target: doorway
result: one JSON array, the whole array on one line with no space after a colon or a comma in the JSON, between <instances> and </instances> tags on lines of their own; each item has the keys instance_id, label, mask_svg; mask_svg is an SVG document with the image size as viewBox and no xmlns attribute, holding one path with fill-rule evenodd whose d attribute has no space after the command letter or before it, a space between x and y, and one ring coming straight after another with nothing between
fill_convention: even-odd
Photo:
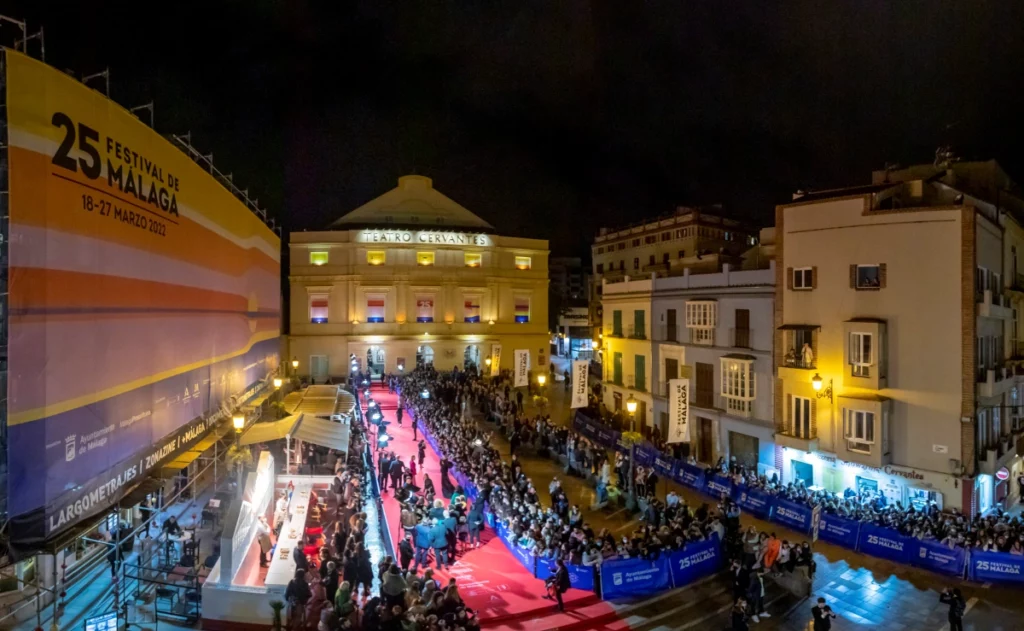
<instances>
[{"instance_id":1,"label":"doorway","mask_svg":"<svg viewBox=\"0 0 1024 631\"><path fill-rule=\"evenodd\" d=\"M416 366L419 367L433 364L434 354L432 347L426 345L417 347L416 362Z\"/></svg>"},{"instance_id":2,"label":"doorway","mask_svg":"<svg viewBox=\"0 0 1024 631\"><path fill-rule=\"evenodd\" d=\"M791 460L791 469L793 482L802 481L806 487L814 486L814 475L813 468L810 464L797 460Z\"/></svg>"},{"instance_id":3,"label":"doorway","mask_svg":"<svg viewBox=\"0 0 1024 631\"><path fill-rule=\"evenodd\" d=\"M326 383L329 376L328 356L324 355L312 355L310 358L310 375L312 380L321 384Z\"/></svg>"},{"instance_id":4,"label":"doorway","mask_svg":"<svg viewBox=\"0 0 1024 631\"><path fill-rule=\"evenodd\" d=\"M696 457L700 462L707 463L713 463L714 458L713 447L713 423L711 419L702 417L698 417L698 453Z\"/></svg>"},{"instance_id":5,"label":"doorway","mask_svg":"<svg viewBox=\"0 0 1024 631\"><path fill-rule=\"evenodd\" d=\"M367 351L367 361L366 363L368 371L373 375L378 376L384 374L385 364L385 352L383 347L379 346L370 346Z\"/></svg>"},{"instance_id":6,"label":"doorway","mask_svg":"<svg viewBox=\"0 0 1024 631\"><path fill-rule=\"evenodd\" d=\"M757 472L759 448L759 439L748 435L737 432L729 431L728 435L730 459L735 458L736 463L744 466L748 471Z\"/></svg>"},{"instance_id":7,"label":"doorway","mask_svg":"<svg viewBox=\"0 0 1024 631\"><path fill-rule=\"evenodd\" d=\"M467 372L479 370L480 362L480 351L478 345L468 345L464 352L464 363L463 367Z\"/></svg>"},{"instance_id":8,"label":"doorway","mask_svg":"<svg viewBox=\"0 0 1024 631\"><path fill-rule=\"evenodd\" d=\"M714 365L705 363L696 363L696 395L694 403L697 407L714 408Z\"/></svg>"}]
</instances>

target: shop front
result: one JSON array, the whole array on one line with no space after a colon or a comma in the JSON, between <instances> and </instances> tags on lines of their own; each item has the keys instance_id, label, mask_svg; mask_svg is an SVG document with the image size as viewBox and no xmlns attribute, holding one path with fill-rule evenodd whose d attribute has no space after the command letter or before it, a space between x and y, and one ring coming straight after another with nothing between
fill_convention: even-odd
<instances>
[{"instance_id":1,"label":"shop front","mask_svg":"<svg viewBox=\"0 0 1024 631\"><path fill-rule=\"evenodd\" d=\"M809 489L825 491L841 495L881 498L887 506L898 502L905 507L911 506L919 510L934 502L940 510L946 508L959 508L962 494L959 489L959 481L953 476L895 465L878 468L841 460L834 454L826 452L810 453L790 448L784 448L782 478L785 483L801 480Z\"/></svg>"},{"instance_id":2,"label":"shop front","mask_svg":"<svg viewBox=\"0 0 1024 631\"><path fill-rule=\"evenodd\" d=\"M724 454L730 462L734 460L759 474L765 474L768 469L774 466L774 450L773 429L766 425L762 426L745 420L723 415L719 418L720 444L726 446L728 451Z\"/></svg>"}]
</instances>

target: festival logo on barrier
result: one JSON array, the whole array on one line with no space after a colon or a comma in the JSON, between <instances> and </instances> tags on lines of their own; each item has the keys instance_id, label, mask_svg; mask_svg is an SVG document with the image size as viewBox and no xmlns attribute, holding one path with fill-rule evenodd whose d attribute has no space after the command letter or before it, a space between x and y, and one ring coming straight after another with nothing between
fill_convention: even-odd
<instances>
[{"instance_id":1,"label":"festival logo on barrier","mask_svg":"<svg viewBox=\"0 0 1024 631\"><path fill-rule=\"evenodd\" d=\"M514 356L515 364L514 387L524 387L528 385L529 377L529 350L514 350Z\"/></svg>"},{"instance_id":2,"label":"festival logo on barrier","mask_svg":"<svg viewBox=\"0 0 1024 631\"><path fill-rule=\"evenodd\" d=\"M196 162L119 105L65 73L6 48L6 129L9 188L9 382L7 386L8 513L15 542L37 542L109 507L146 471L146 459L196 418L207 418L223 406L237 407L242 393L277 369L280 344L280 240L252 211Z\"/></svg>"},{"instance_id":3,"label":"festival logo on barrier","mask_svg":"<svg viewBox=\"0 0 1024 631\"><path fill-rule=\"evenodd\" d=\"M572 390L573 394L571 408L579 408L586 407L588 403L588 391L589 361L585 360L573 361L572 372Z\"/></svg>"},{"instance_id":4,"label":"festival logo on barrier","mask_svg":"<svg viewBox=\"0 0 1024 631\"><path fill-rule=\"evenodd\" d=\"M669 381L671 407L670 422L667 439L667 443L690 442L689 393L689 379L674 379Z\"/></svg>"}]
</instances>

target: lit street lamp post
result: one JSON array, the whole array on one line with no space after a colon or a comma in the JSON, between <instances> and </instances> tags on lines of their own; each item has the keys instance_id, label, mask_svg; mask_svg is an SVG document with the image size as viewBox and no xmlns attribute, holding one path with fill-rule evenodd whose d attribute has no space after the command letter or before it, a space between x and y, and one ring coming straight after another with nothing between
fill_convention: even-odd
<instances>
[{"instance_id":1,"label":"lit street lamp post","mask_svg":"<svg viewBox=\"0 0 1024 631\"><path fill-rule=\"evenodd\" d=\"M635 474L634 470L635 462L635 440L633 439L635 414L637 407L637 402L631 394L627 400L626 407L630 419L629 454L629 477L627 486L628 490L626 502L626 510L632 512L636 510L637 504L635 490Z\"/></svg>"}]
</instances>

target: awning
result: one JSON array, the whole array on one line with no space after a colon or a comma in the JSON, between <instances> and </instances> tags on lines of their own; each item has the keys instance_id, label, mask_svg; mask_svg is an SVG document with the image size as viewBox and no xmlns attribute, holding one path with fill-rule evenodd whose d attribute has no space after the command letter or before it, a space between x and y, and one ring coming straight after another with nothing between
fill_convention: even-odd
<instances>
[{"instance_id":1,"label":"awning","mask_svg":"<svg viewBox=\"0 0 1024 631\"><path fill-rule=\"evenodd\" d=\"M349 443L349 424L324 419L308 414L296 414L278 421L254 424L241 438L240 444L244 446L284 439L290 437L307 442L341 451L347 452Z\"/></svg>"},{"instance_id":2,"label":"awning","mask_svg":"<svg viewBox=\"0 0 1024 631\"><path fill-rule=\"evenodd\" d=\"M814 324L785 324L778 327L778 330L811 330L820 329L822 325Z\"/></svg>"},{"instance_id":3,"label":"awning","mask_svg":"<svg viewBox=\"0 0 1024 631\"><path fill-rule=\"evenodd\" d=\"M293 437L303 441L344 452L347 452L349 444L349 425L308 415L301 415L301 419Z\"/></svg>"},{"instance_id":4,"label":"awning","mask_svg":"<svg viewBox=\"0 0 1024 631\"><path fill-rule=\"evenodd\" d=\"M179 455L172 461L163 465L159 475L163 478L167 478L174 477L180 470L184 469L210 449L220 440L226 432L215 428L204 438L197 443L189 450Z\"/></svg>"},{"instance_id":5,"label":"awning","mask_svg":"<svg viewBox=\"0 0 1024 631\"><path fill-rule=\"evenodd\" d=\"M244 446L268 442L275 440L280 440L292 435L302 416L298 414L289 416L277 421L256 423L247 431L241 436L240 444Z\"/></svg>"}]
</instances>

